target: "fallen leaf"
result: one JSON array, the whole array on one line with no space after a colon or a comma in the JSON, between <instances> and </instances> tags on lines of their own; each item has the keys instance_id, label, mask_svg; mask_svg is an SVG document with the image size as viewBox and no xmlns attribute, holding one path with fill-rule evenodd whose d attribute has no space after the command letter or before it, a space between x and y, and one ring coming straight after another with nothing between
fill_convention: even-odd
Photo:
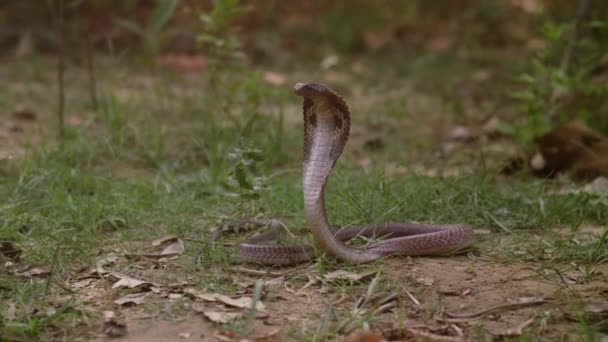
<instances>
[{"instance_id":1,"label":"fallen leaf","mask_svg":"<svg viewBox=\"0 0 608 342\"><path fill-rule=\"evenodd\" d=\"M435 280L431 278L417 278L415 281L421 284L423 284L427 286L432 286L434 284Z\"/></svg>"},{"instance_id":2,"label":"fallen leaf","mask_svg":"<svg viewBox=\"0 0 608 342\"><path fill-rule=\"evenodd\" d=\"M161 253L161 255L166 256L168 256L180 254L184 252L185 250L185 244L183 240L179 239L176 240L178 241L176 241L165 248Z\"/></svg>"},{"instance_id":3,"label":"fallen leaf","mask_svg":"<svg viewBox=\"0 0 608 342\"><path fill-rule=\"evenodd\" d=\"M132 289L133 288L143 288L147 289L155 285L146 281L130 277L119 273L114 272L110 274L119 279L119 280L112 285L112 289L128 288Z\"/></svg>"},{"instance_id":4,"label":"fallen leaf","mask_svg":"<svg viewBox=\"0 0 608 342\"><path fill-rule=\"evenodd\" d=\"M328 280L343 280L341 281L347 280L356 282L363 281L373 278L378 272L377 270L368 271L361 273L357 273L351 272L344 270L337 270L326 274L322 277Z\"/></svg>"},{"instance_id":5,"label":"fallen leaf","mask_svg":"<svg viewBox=\"0 0 608 342\"><path fill-rule=\"evenodd\" d=\"M118 256L109 256L99 259L96 263L96 265L101 266L101 267L116 264L114 263L118 260Z\"/></svg>"},{"instance_id":6,"label":"fallen leaf","mask_svg":"<svg viewBox=\"0 0 608 342\"><path fill-rule=\"evenodd\" d=\"M154 240L150 243L154 246L158 246L169 242L173 242L178 240L178 238L176 235L172 234L165 236Z\"/></svg>"},{"instance_id":7,"label":"fallen leaf","mask_svg":"<svg viewBox=\"0 0 608 342\"><path fill-rule=\"evenodd\" d=\"M608 319L608 302L597 302L595 303L590 303L586 304L584 309L587 317L591 322L596 322Z\"/></svg>"},{"instance_id":8,"label":"fallen leaf","mask_svg":"<svg viewBox=\"0 0 608 342\"><path fill-rule=\"evenodd\" d=\"M243 316L243 313L237 312L228 312L216 310L207 310L202 312L203 315L212 322L225 324L233 321Z\"/></svg>"},{"instance_id":9,"label":"fallen leaf","mask_svg":"<svg viewBox=\"0 0 608 342\"><path fill-rule=\"evenodd\" d=\"M128 294L114 301L115 304L123 306L133 306L143 304L148 294L146 293L134 293L132 294Z\"/></svg>"},{"instance_id":10,"label":"fallen leaf","mask_svg":"<svg viewBox=\"0 0 608 342\"><path fill-rule=\"evenodd\" d=\"M244 296L237 298L232 298L223 294L202 292L194 289L188 289L184 292L197 298L210 302L220 302L229 306L240 308L251 308L253 300L251 297ZM259 299L256 303L256 310L261 311L265 311L265 306Z\"/></svg>"},{"instance_id":11,"label":"fallen leaf","mask_svg":"<svg viewBox=\"0 0 608 342\"><path fill-rule=\"evenodd\" d=\"M21 276L30 277L38 277L43 278L48 276L52 273L50 271L35 267L31 268L30 268L25 271L18 273L17 274Z\"/></svg>"},{"instance_id":12,"label":"fallen leaf","mask_svg":"<svg viewBox=\"0 0 608 342\"><path fill-rule=\"evenodd\" d=\"M71 284L71 287L75 289L85 288L86 287L90 286L93 280L92 278L89 278L82 280Z\"/></svg>"}]
</instances>

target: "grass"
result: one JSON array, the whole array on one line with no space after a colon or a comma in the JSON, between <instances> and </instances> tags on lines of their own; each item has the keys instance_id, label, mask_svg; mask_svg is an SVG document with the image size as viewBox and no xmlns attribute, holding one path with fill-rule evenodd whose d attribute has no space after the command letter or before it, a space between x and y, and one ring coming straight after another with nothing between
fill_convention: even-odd
<instances>
[{"instance_id":1,"label":"grass","mask_svg":"<svg viewBox=\"0 0 608 342\"><path fill-rule=\"evenodd\" d=\"M228 77L220 81L233 95L201 91L178 101L165 88L128 100L118 92L107 94L99 112L81 114L82 120L92 114L92 123L70 127L66 143L31 148L26 158L1 163L0 197L7 199L0 205L0 242L10 242L23 252L21 264L38 266L53 272L49 278L38 281L6 273L0 285L0 337L8 339L51 337L61 331L68 335L81 324L92 324L84 304L77 301L68 301L46 314L50 298L72 295L62 282L80 269L93 265L100 254L119 247L128 250L133 242L153 239L171 233L191 242L181 259L183 267L200 287L220 291L233 291L233 286L222 276L234 263L234 248L211 242L209 229L221 219L257 216L280 219L307 239L299 169L300 125L285 129L285 107L296 100L285 91L272 88L261 81L260 73L248 73L242 83ZM586 269L589 279L595 276L594 267L608 260L608 230L584 242L552 232L555 227L565 227L575 232L584 224L605 225L608 220L608 205L596 196L583 193L559 195L560 182L525 178L499 182L481 166L470 176L455 178L434 178L409 172L405 177L391 178L379 167L364 170L348 155L339 164L331 179L327 197L330 220L337 226L405 220L436 223L463 222L507 236L529 235L552 236L539 243L522 240L499 252L488 246L483 252L513 262L539 260L546 263L574 262ZM352 317L329 304L324 321L314 331L319 340L336 335L344 324L365 325L371 317ZM261 150L260 158L251 160L241 152L247 147ZM322 271L345 267L324 259L317 268ZM240 180L234 177L236 164L257 166L243 169ZM253 313L234 329L248 330ZM380 150L374 158L380 161L391 158ZM365 286L346 286L345 291L365 290ZM75 103L76 108L87 109L87 104L83 101ZM240 152L235 160L227 156L238 148ZM243 237L228 237L226 241L235 242ZM248 186L260 183L266 187ZM378 286L392 287L381 282Z\"/></svg>"}]
</instances>

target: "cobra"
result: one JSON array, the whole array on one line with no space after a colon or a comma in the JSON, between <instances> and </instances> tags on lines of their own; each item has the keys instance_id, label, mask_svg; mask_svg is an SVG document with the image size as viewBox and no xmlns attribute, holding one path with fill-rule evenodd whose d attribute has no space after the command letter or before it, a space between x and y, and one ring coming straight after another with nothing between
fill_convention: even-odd
<instances>
[{"instance_id":1,"label":"cobra","mask_svg":"<svg viewBox=\"0 0 608 342\"><path fill-rule=\"evenodd\" d=\"M391 223L359 226L333 231L327 217L324 198L327 181L348 140L350 129L350 114L349 109L343 98L323 83L297 83L294 87L294 93L303 98L304 137L303 184L304 204L308 226L314 238L318 251L342 261L358 264L371 262L383 257L393 255L416 256L447 254L467 248L473 244L474 232L470 226L459 224L438 225L407 223ZM275 266L293 265L311 260L315 257L315 250L309 245L278 246L270 244L277 236L280 228L276 228L253 237L240 244L238 250L238 259L242 262L252 262ZM356 247L346 244L347 241L357 236L368 237L385 237L365 247Z\"/></svg>"}]
</instances>

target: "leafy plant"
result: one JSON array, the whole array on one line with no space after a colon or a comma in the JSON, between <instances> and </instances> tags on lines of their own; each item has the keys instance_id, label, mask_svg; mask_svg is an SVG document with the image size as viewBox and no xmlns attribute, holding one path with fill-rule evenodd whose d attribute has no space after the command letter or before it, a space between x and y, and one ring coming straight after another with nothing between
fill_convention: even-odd
<instances>
[{"instance_id":1,"label":"leafy plant","mask_svg":"<svg viewBox=\"0 0 608 342\"><path fill-rule=\"evenodd\" d=\"M240 4L240 0L214 0L212 11L201 13L200 18L203 25L202 33L198 37L198 42L205 51L213 58L215 58L217 63L226 64L244 61L245 55L241 49L241 44L237 36L238 28L234 24L235 19L249 11L250 7L244 6Z\"/></svg>"},{"instance_id":2,"label":"leafy plant","mask_svg":"<svg viewBox=\"0 0 608 342\"><path fill-rule=\"evenodd\" d=\"M154 66L160 51L160 44L162 30L172 16L180 2L180 0L157 0L156 5L148 18L146 26L141 26L135 22L121 19L117 20L118 24L140 37L145 53L147 60L150 65Z\"/></svg>"},{"instance_id":3,"label":"leafy plant","mask_svg":"<svg viewBox=\"0 0 608 342\"><path fill-rule=\"evenodd\" d=\"M228 185L243 202L260 199L262 191L267 190L266 179L261 175L259 165L263 160L263 154L261 150L252 147L245 143L240 147L234 148L232 152L228 154L228 157L233 163L232 167L229 172Z\"/></svg>"},{"instance_id":4,"label":"leafy plant","mask_svg":"<svg viewBox=\"0 0 608 342\"><path fill-rule=\"evenodd\" d=\"M514 123L501 125L500 129L504 133L514 137L525 146L529 146L536 138L548 132L554 127L562 122L576 118L587 122L590 117L588 112L583 103L578 104L574 109L567 106L566 98L572 98L576 95L582 95L586 97L599 97L608 95L608 87L591 82L591 72L599 63L602 55L601 42L590 39L572 43L568 46L565 37L567 33L574 29L575 25L568 23L558 24L548 23L543 26L542 35L547 47L531 60L530 72L525 72L517 76L516 81L522 85L522 89L512 93L512 97L520 102L525 115ZM580 49L579 55L587 56L576 63L570 62L574 45ZM606 27L596 22L591 22L586 26L591 28Z\"/></svg>"}]
</instances>

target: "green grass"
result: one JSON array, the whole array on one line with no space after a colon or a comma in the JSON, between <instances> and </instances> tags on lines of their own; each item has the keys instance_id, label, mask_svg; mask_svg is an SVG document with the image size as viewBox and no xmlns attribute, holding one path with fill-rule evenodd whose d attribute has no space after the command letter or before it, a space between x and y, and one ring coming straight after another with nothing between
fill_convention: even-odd
<instances>
[{"instance_id":1,"label":"green grass","mask_svg":"<svg viewBox=\"0 0 608 342\"><path fill-rule=\"evenodd\" d=\"M300 168L301 125L285 129L285 106L298 100L289 96L289 89L274 89L262 82L259 73L249 72L241 75L221 75L221 91L206 89L176 99L162 86L126 100L118 91L105 93L100 111L91 113L87 102L81 99L73 104L81 119L92 118L92 123L69 128L66 143L32 148L24 159L0 162L0 225L0 242L9 241L22 251L21 264L38 266L53 272L48 279L34 280L4 273L0 282L0 338L39 338L71 333L91 319L85 304L72 300L60 306L51 314L43 314L54 297L73 295L62 283L65 278L95 264L95 259L112 249L129 250L134 242L151 240L172 233L188 241L188 249L179 259L183 269L200 288L231 292L236 288L223 275L234 263L234 247L211 243L209 229L221 220L251 217L278 218L309 242L303 208ZM575 232L584 224L602 226L608 222L608 205L605 198L583 193L559 195L560 182L525 178L498 181L480 166L473 175L459 178L433 178L409 172L405 177L389 178L381 169L383 161L394 160L393 149L371 152L379 167L364 171L347 153L330 180L327 197L330 220L336 227L369 223L413 221L436 223L466 223L495 232L496 236L514 238L503 250L493 249L492 242L481 244L481 251L505 262L541 261L546 268L554 264L575 262L586 270L589 279L598 275L592 271L596 266L607 261L608 241L606 230L586 241L554 233L555 228L565 228ZM371 316L352 316L349 312L328 306L325 321L312 333L320 339L337 335L344 324L362 326L374 320ZM338 268L356 268L323 258L316 268L321 273ZM340 293L365 292L367 285L333 286ZM249 330L250 317L234 325L234 330ZM405 117L398 109L403 103L397 102L390 107L397 119ZM230 236L221 242L237 243L245 236ZM388 291L392 287L381 279L378 287ZM541 244L529 236L541 236ZM252 156L253 149L261 151L257 157ZM398 132L386 138L398 138ZM180 273L168 276L179 278Z\"/></svg>"},{"instance_id":2,"label":"green grass","mask_svg":"<svg viewBox=\"0 0 608 342\"><path fill-rule=\"evenodd\" d=\"M35 285L0 290L4 302L37 303L52 294L64 293L58 280L81 268L92 265L99 251L135 240L149 240L171 233L197 242L190 245L185 257L187 267L202 274L199 279L207 287L222 287L220 277L203 271L213 269L228 269L233 261L233 249L210 243L208 230L220 217L237 218L252 214L280 218L292 228L301 227L300 233L306 234L299 172L295 172L271 178L268 189L257 200L226 195L232 188L221 181L215 183L206 170L179 174L156 171L148 179L117 177L86 158L95 152L83 147L83 141L72 141L63 146L42 150L26 160L17 163L2 184L2 193L7 200L0 209L1 239L13 242L23 253L23 263L44 267L53 271L49 286ZM608 207L591 195L553 195L554 185L548 181L528 180L496 182L480 174L458 179L441 179L412 175L397 179L388 179L379 171L368 173L342 162L330 182L327 199L331 221L337 226L354 225L373 222L412 221L440 223L461 222L503 233L524 229L546 235L555 227L566 227L575 230L583 223L599 224L608 220ZM608 240L605 233L588 243L579 243L566 239L547 240L545 257L552 261L577 262L589 268L607 260ZM20 329L28 335L35 335L55 321L32 321L32 317L22 315L14 321L5 319L5 331ZM222 180L228 177L230 167L226 165L220 173ZM26 284L14 278L15 284Z\"/></svg>"}]
</instances>

